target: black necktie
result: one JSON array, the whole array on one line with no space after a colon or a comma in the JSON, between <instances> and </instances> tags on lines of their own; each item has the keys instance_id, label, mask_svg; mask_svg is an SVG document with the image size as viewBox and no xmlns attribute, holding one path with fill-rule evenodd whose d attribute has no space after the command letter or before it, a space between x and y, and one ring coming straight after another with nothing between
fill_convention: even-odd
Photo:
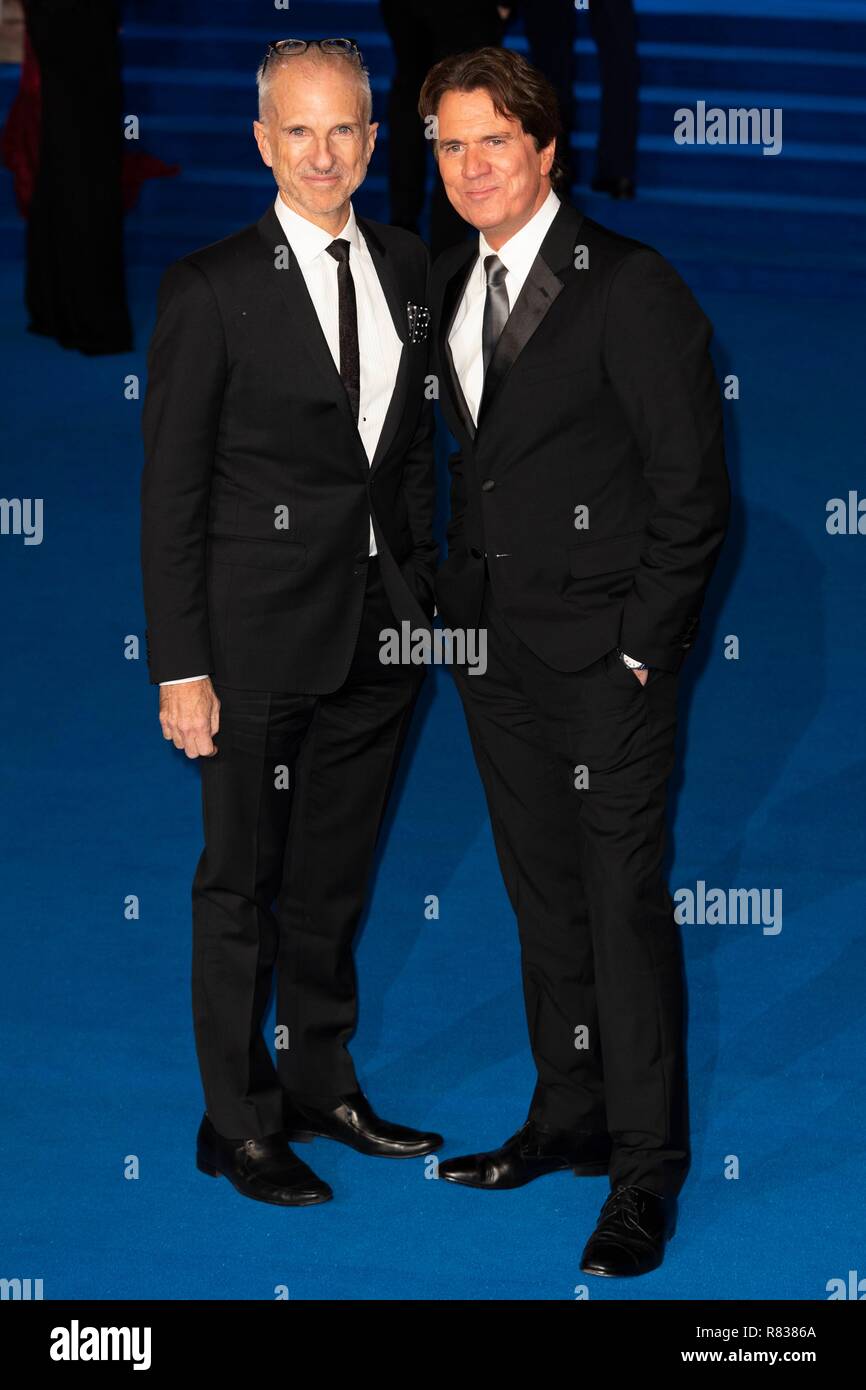
<instances>
[{"instance_id":1,"label":"black necktie","mask_svg":"<svg viewBox=\"0 0 866 1390\"><path fill-rule=\"evenodd\" d=\"M325 249L338 263L339 342L340 375L349 398L356 424L359 418L360 388L360 366L357 309L354 283L349 263L350 243L344 239L336 239Z\"/></svg>"},{"instance_id":2,"label":"black necktie","mask_svg":"<svg viewBox=\"0 0 866 1390\"><path fill-rule=\"evenodd\" d=\"M507 270L496 254L486 256L484 262L487 285L482 331L482 345L483 367L485 378L498 341L509 315L510 310L505 280Z\"/></svg>"}]
</instances>

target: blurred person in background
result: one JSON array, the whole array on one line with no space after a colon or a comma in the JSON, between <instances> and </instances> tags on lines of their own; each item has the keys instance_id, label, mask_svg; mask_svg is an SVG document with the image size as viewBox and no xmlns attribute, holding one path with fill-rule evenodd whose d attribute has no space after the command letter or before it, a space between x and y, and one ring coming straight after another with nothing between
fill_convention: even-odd
<instances>
[{"instance_id":1,"label":"blurred person in background","mask_svg":"<svg viewBox=\"0 0 866 1390\"><path fill-rule=\"evenodd\" d=\"M490 0L380 0L380 12L392 43L395 68L388 101L388 170L390 201L390 222L418 234L429 167L427 153L431 143L418 116L418 96L430 65L451 54L500 43L509 9ZM449 203L439 180L435 178L431 205L430 244L433 257L467 237L466 227Z\"/></svg>"},{"instance_id":2,"label":"blurred person in background","mask_svg":"<svg viewBox=\"0 0 866 1390\"><path fill-rule=\"evenodd\" d=\"M132 348L132 331L126 296L123 244L122 158L123 154L121 69L118 37L119 9L111 0L27 0L25 11L28 38L37 62L41 104L38 140L38 164L29 205L27 232L26 306L29 312L29 331L53 338L62 346L88 355L122 353ZM16 159L7 137L5 155L7 164Z\"/></svg>"},{"instance_id":3,"label":"blurred person in background","mask_svg":"<svg viewBox=\"0 0 866 1390\"><path fill-rule=\"evenodd\" d=\"M633 0L590 0L588 13L591 33L597 49L600 90L599 132L592 184L593 191L604 192L617 199L634 197L638 120L639 72L637 50L637 29ZM577 30L577 12L571 0L517 0L512 9L522 18L531 60L547 77L557 93L563 128L557 144L557 157L562 168L566 188L575 183L576 166L569 138L576 125L574 86L576 75L575 41Z\"/></svg>"}]
</instances>

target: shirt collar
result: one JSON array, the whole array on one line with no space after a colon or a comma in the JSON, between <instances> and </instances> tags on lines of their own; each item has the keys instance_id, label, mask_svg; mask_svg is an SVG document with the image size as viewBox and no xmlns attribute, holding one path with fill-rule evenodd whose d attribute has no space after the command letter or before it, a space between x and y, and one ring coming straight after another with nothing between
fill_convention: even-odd
<instances>
[{"instance_id":1,"label":"shirt collar","mask_svg":"<svg viewBox=\"0 0 866 1390\"><path fill-rule=\"evenodd\" d=\"M524 269L528 272L538 253L546 234L560 207L560 200L551 187L544 202L528 222L494 253L482 231L479 235L479 258L482 265L486 256L496 253L508 272Z\"/></svg>"},{"instance_id":2,"label":"shirt collar","mask_svg":"<svg viewBox=\"0 0 866 1390\"><path fill-rule=\"evenodd\" d=\"M353 208L350 202L347 222L336 238L330 233L296 212L285 203L278 192L274 206L277 217L298 261L302 266L311 262L318 256L336 239L348 240L354 250L361 251L360 234Z\"/></svg>"}]
</instances>

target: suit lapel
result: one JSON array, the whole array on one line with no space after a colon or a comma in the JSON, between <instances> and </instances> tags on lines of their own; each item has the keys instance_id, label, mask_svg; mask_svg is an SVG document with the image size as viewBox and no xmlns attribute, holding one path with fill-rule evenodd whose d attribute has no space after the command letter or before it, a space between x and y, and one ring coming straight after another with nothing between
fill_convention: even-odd
<instances>
[{"instance_id":1,"label":"suit lapel","mask_svg":"<svg viewBox=\"0 0 866 1390\"><path fill-rule=\"evenodd\" d=\"M288 265L284 267L278 261L279 249L287 246L286 236L272 205L258 222L258 228L268 254L273 285L285 301L290 314L290 322L310 359L326 384L330 394L356 434L357 430L350 402L325 337L293 248L288 244ZM364 453L359 434L359 449Z\"/></svg>"},{"instance_id":2,"label":"suit lapel","mask_svg":"<svg viewBox=\"0 0 866 1390\"><path fill-rule=\"evenodd\" d=\"M564 284L551 270L539 253L534 262L498 341L484 379L484 386L478 412L478 425L482 426L511 368L545 316L554 301L564 288Z\"/></svg>"},{"instance_id":3,"label":"suit lapel","mask_svg":"<svg viewBox=\"0 0 866 1390\"><path fill-rule=\"evenodd\" d=\"M486 420L512 367L574 272L575 239L584 215L568 204L562 204L549 228L500 337L487 371L478 416L479 429Z\"/></svg>"},{"instance_id":4,"label":"suit lapel","mask_svg":"<svg viewBox=\"0 0 866 1390\"><path fill-rule=\"evenodd\" d=\"M407 304L401 293L392 259L374 231L365 220L356 216L357 222L371 255L377 275L385 296L394 326L402 344L397 373L388 408L370 467L371 473L386 455L397 432L404 412L408 387L410 351L408 341L409 330Z\"/></svg>"},{"instance_id":5,"label":"suit lapel","mask_svg":"<svg viewBox=\"0 0 866 1390\"><path fill-rule=\"evenodd\" d=\"M449 341L449 336L468 281L477 263L477 246L467 242L466 259L461 261L445 286L440 319L439 346L439 360L444 369L453 405L463 428L472 441L476 437L476 427L464 395L454 363Z\"/></svg>"},{"instance_id":6,"label":"suit lapel","mask_svg":"<svg viewBox=\"0 0 866 1390\"><path fill-rule=\"evenodd\" d=\"M364 467L368 467L367 458L345 388L325 337L303 275L290 244L288 268L280 269L276 267L277 248L287 245L285 233L272 205L258 222L258 229L269 254L275 282L291 313L292 321L309 355L355 435ZM392 260L381 242L367 222L355 216L369 250L397 333L402 345L397 375L386 415L372 462L369 466L371 472L385 456L397 432L405 405L409 378L408 315L400 291Z\"/></svg>"}]
</instances>

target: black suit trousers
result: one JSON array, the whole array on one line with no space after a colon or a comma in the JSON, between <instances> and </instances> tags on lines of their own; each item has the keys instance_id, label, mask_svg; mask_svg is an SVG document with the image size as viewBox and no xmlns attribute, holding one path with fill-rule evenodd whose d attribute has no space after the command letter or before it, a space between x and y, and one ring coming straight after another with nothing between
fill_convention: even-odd
<instances>
[{"instance_id":1,"label":"black suit trousers","mask_svg":"<svg viewBox=\"0 0 866 1390\"><path fill-rule=\"evenodd\" d=\"M364 605L354 658L344 684L330 695L215 688L221 704L216 756L201 761L205 845L194 879L192 996L196 1046L208 1114L219 1133L232 1137L263 1137L282 1129L284 1094L321 1097L345 1094L359 1083L346 1045L356 1026L357 1000L352 942L362 910L378 833L424 668L381 665L379 630L397 626L374 558L369 561ZM262 1029L274 979L276 983L276 1028L272 1051Z\"/></svg>"},{"instance_id":2,"label":"black suit trousers","mask_svg":"<svg viewBox=\"0 0 866 1390\"><path fill-rule=\"evenodd\" d=\"M510 631L486 584L480 624L487 632L487 669L482 675L454 669L487 799L500 867L518 922L527 1023L538 1079L528 1115L542 1127L574 1133L608 1131L613 1139L610 1183L634 1183L659 1193L676 1194L688 1168L682 950L671 897L663 878L666 785L674 760L678 674L655 667L644 686L612 650L577 672L560 672L546 665Z\"/></svg>"}]
</instances>

